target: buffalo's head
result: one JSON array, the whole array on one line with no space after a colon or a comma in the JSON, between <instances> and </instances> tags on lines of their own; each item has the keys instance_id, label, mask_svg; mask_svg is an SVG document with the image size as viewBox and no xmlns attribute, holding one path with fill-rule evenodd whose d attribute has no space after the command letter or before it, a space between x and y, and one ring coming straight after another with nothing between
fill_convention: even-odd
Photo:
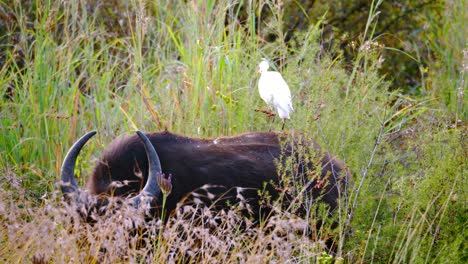
<instances>
[{"instance_id":1,"label":"buffalo's head","mask_svg":"<svg viewBox=\"0 0 468 264\"><path fill-rule=\"evenodd\" d=\"M167 180L162 172L159 158L155 149L145 134L140 131L136 131L137 134L143 143L148 160L149 169L148 174L148 179L144 187L138 195L130 198L129 202L136 208L142 207L149 208L154 203L159 203L158 198L159 200L164 192L167 196L172 188L170 176ZM81 207L88 208L92 205L90 194L80 189L77 183L74 172L77 158L81 150L88 140L96 134L96 131L92 131L87 133L75 142L68 152L63 162L61 172L61 182L60 184L61 190L67 202L68 202Z\"/></svg>"}]
</instances>

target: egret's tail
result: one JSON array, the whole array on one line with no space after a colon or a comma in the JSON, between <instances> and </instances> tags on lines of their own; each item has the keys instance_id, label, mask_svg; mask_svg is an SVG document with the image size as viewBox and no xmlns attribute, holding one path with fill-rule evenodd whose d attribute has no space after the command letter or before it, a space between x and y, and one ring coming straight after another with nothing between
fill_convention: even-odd
<instances>
[{"instance_id":1,"label":"egret's tail","mask_svg":"<svg viewBox=\"0 0 468 264\"><path fill-rule=\"evenodd\" d=\"M278 114L281 119L290 119L290 112L292 112L294 110L292 106L292 104L288 104L286 108L279 106L277 108Z\"/></svg>"}]
</instances>

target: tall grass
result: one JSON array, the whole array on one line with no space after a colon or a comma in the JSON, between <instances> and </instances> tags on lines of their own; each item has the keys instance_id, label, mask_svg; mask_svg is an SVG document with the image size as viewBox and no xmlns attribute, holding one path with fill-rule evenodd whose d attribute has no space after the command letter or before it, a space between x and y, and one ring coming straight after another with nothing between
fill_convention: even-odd
<instances>
[{"instance_id":1,"label":"tall grass","mask_svg":"<svg viewBox=\"0 0 468 264\"><path fill-rule=\"evenodd\" d=\"M204 262L333 261L321 244L327 233L314 240L297 233L292 227L317 219L296 219L284 211L272 220L274 231L269 233L262 227L240 228L242 220L229 213L209 212L211 219L225 219L223 226L210 226L202 221L177 217L166 225L162 241L138 246L139 238L150 239L159 231L161 223L148 223L146 236L129 232L119 219L128 215L109 216L94 226L80 225L70 210L63 209L54 192L64 153L79 136L92 129L98 130L98 137L87 145L80 157L77 170L80 182L84 183L92 161L112 138L123 133L133 133L135 129L153 131L165 129L188 136L213 137L270 129L270 119L254 109L266 109L257 92L255 69L261 58L279 59L278 69L291 87L295 111L286 125L288 130L299 131L317 139L324 148L344 160L353 172L353 184L335 216L339 223L336 233L338 244L336 260L343 259L350 262L461 262L466 259L466 178L466 116L464 97L455 95L454 86L462 92L466 83L466 61L458 62L464 46L453 48L430 39L430 49L445 55L435 59L434 68L428 65L431 78L422 97L414 98L387 90L389 85L377 71L382 61L382 47L372 32L372 27L378 20L379 1L375 1L354 65L345 65L340 57L332 57L320 50L320 22L297 35L304 43L299 47L288 47L283 40L283 14L281 1L246 1L242 7L230 1L114 1L103 3L80 1L2 1L0 11L15 15L8 23L7 45L1 48L5 61L0 70L0 117L0 174L1 182L0 217L1 221L0 256L3 261L104 262L138 262L166 260L197 259ZM451 16L433 33L450 40L453 25L466 23L466 15ZM261 8L270 8L275 15L264 23L258 15ZM264 31L275 32L277 41L268 44L263 38ZM438 100L449 90L448 108L439 108ZM464 5L462 0L447 3L447 10ZM453 122L453 112L460 121ZM272 128L279 129L280 123L275 123Z\"/></svg>"},{"instance_id":2,"label":"tall grass","mask_svg":"<svg viewBox=\"0 0 468 264\"><path fill-rule=\"evenodd\" d=\"M425 69L428 74L426 92L427 93L441 103L441 107L447 108L454 116L452 117L455 125L460 121L466 121L468 114L465 107L467 100L465 95L468 85L468 67L468 31L464 25L468 19L468 15L466 11L468 8L466 1L455 0L453 1L445 1L445 11L438 17L430 17L427 24L432 28L431 32L427 37L427 43L434 55L433 60L429 62L432 66Z\"/></svg>"}]
</instances>

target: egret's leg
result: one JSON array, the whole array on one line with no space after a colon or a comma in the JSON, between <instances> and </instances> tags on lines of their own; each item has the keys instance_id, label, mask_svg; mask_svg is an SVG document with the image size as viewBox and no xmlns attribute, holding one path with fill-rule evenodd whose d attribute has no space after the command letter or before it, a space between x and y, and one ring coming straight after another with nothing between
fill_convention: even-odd
<instances>
[{"instance_id":1,"label":"egret's leg","mask_svg":"<svg viewBox=\"0 0 468 264\"><path fill-rule=\"evenodd\" d=\"M283 122L281 130L283 131L285 126L285 121L286 123L285 119L282 120Z\"/></svg>"},{"instance_id":2,"label":"egret's leg","mask_svg":"<svg viewBox=\"0 0 468 264\"><path fill-rule=\"evenodd\" d=\"M275 116L274 116L270 118L271 120L269 127L269 130L268 130L270 133L275 120Z\"/></svg>"},{"instance_id":3,"label":"egret's leg","mask_svg":"<svg viewBox=\"0 0 468 264\"><path fill-rule=\"evenodd\" d=\"M267 131L271 132L272 126L274 124L276 115L272 115L274 116L270 117L271 121L270 123L269 130ZM274 113L274 108L270 105L269 104L270 112Z\"/></svg>"}]
</instances>

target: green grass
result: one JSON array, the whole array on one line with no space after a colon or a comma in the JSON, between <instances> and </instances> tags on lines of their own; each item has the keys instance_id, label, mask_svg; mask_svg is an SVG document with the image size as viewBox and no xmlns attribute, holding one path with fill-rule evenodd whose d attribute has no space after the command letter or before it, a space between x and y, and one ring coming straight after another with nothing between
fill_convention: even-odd
<instances>
[{"instance_id":1,"label":"green grass","mask_svg":"<svg viewBox=\"0 0 468 264\"><path fill-rule=\"evenodd\" d=\"M427 48L437 54L431 62L421 62L422 72L428 73L423 92L417 96L402 94L397 90L390 92L389 83L378 72L383 47L379 46L371 29L379 17L372 11L353 65L346 65L341 57L320 52L320 22L297 34L304 44L296 48L289 47L282 41L283 11L279 5L266 0L265 5L275 13L267 24L259 23L259 6L256 2L242 10L226 1L158 1L111 1L102 7L75 1L0 1L0 12L14 14L15 19L8 20L1 40L2 64L0 71L0 185L2 189L0 200L0 261L30 262L34 257L59 262L141 262L171 259L171 254L189 248L200 248L193 255L207 263L233 261L241 262L296 261L330 263L319 243L298 235L289 235L292 222L300 225L302 220L281 213L274 223L287 229L268 233L258 226L247 232L240 232L235 215L212 217L225 217L226 223L214 233L182 218L175 219L167 226L159 246L138 248L136 238L126 234L127 228L115 224L117 216L109 216L95 226L78 225L70 219L71 210L63 210L55 191L62 159L73 142L87 131L97 129L98 135L83 151L77 168L80 182L84 184L92 162L114 137L137 130L156 131L163 129L193 137L215 137L253 131L266 131L271 127L268 118L254 109L266 109L258 94L255 69L261 58L280 58L280 70L291 88L295 110L286 129L302 132L317 139L324 148L344 160L353 172L353 185L336 216L340 223L338 255L348 262L437 263L462 263L467 261L466 200L466 160L467 154L465 97L468 61L465 26L467 21L465 1L447 1L443 19L427 18L433 34L429 35ZM194 246L176 235L188 225L187 236L202 241ZM265 42L262 33L266 28L279 35L274 43ZM238 22L239 12L246 12L244 24ZM160 226L153 224L149 232L156 235ZM100 252L96 249L104 245L108 251ZM352 235L344 238L352 228ZM279 121L273 128L280 129Z\"/></svg>"}]
</instances>

